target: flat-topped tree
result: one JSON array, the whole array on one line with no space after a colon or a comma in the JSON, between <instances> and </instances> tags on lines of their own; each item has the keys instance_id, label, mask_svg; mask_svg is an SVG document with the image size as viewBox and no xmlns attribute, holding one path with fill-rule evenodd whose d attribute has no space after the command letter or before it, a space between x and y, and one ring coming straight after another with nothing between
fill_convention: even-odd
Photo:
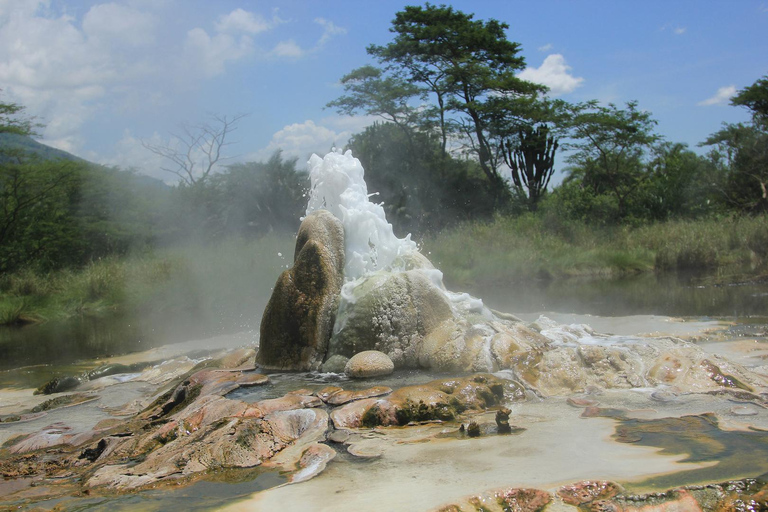
<instances>
[{"instance_id":1,"label":"flat-topped tree","mask_svg":"<svg viewBox=\"0 0 768 512\"><path fill-rule=\"evenodd\" d=\"M743 106L751 111L755 123L768 127L768 74L751 85L742 89L734 96L730 99L730 104L734 106Z\"/></svg>"},{"instance_id":2,"label":"flat-topped tree","mask_svg":"<svg viewBox=\"0 0 768 512\"><path fill-rule=\"evenodd\" d=\"M572 142L567 145L567 149L573 151L567 160L576 166L570 171L581 174L583 185L592 188L595 194L608 194L615 197L620 219L626 212L628 200L651 175L643 161L645 154L661 137L653 132L656 122L648 111L638 110L636 101L628 102L623 109L613 104L601 107L596 100L572 106L571 133Z\"/></svg>"},{"instance_id":3,"label":"flat-topped tree","mask_svg":"<svg viewBox=\"0 0 768 512\"><path fill-rule=\"evenodd\" d=\"M509 194L507 184L499 172L500 152L489 131L491 110L489 99L499 95L507 97L531 96L547 88L518 78L514 74L525 67L525 60L519 55L520 45L507 39L508 24L492 19L486 21L474 20L473 16L444 5L435 6L428 3L424 6L409 6L397 13L390 30L395 34L394 40L385 46L374 45L368 46L368 53L374 56L389 69L402 73L414 82L423 84L436 96L438 121L442 138L442 148L445 153L450 125L454 124L468 139L469 150L477 156L481 169L493 186L496 203Z\"/></svg>"},{"instance_id":4,"label":"flat-topped tree","mask_svg":"<svg viewBox=\"0 0 768 512\"><path fill-rule=\"evenodd\" d=\"M330 102L325 106L336 109L338 113L345 115L353 115L358 112L371 116L377 116L396 125L404 133L413 151L413 132L421 123L423 116L422 110L410 104L411 100L415 98L423 98L424 92L422 88L395 74L388 74L383 70L370 65L358 68L341 78L341 82L346 94Z\"/></svg>"}]
</instances>

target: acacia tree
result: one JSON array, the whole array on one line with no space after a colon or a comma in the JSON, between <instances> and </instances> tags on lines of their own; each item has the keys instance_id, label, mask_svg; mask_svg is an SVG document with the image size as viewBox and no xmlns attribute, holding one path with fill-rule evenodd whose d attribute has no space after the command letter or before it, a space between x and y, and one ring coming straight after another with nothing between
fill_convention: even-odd
<instances>
[{"instance_id":1,"label":"acacia tree","mask_svg":"<svg viewBox=\"0 0 768 512\"><path fill-rule=\"evenodd\" d=\"M761 125L765 126L768 122L768 74L751 85L739 91L736 95L732 97L730 103L734 106L742 106L750 110L755 124Z\"/></svg>"},{"instance_id":2,"label":"acacia tree","mask_svg":"<svg viewBox=\"0 0 768 512\"><path fill-rule=\"evenodd\" d=\"M570 124L572 141L566 147L574 152L566 160L576 166L571 172L575 175L579 174L583 185L591 188L594 194L610 194L616 201L617 213L620 218L626 214L628 200L650 176L642 160L648 148L661 139L652 131L656 123L649 112L638 110L636 101L628 102L624 110L611 103L606 107L599 105L596 100L572 106L572 117Z\"/></svg>"},{"instance_id":3,"label":"acacia tree","mask_svg":"<svg viewBox=\"0 0 768 512\"><path fill-rule=\"evenodd\" d=\"M50 266L60 263L65 254L74 235L71 219L72 214L70 197L74 192L82 166L80 162L61 160L43 161L28 152L24 145L27 136L33 135L35 125L32 119L24 115L24 107L14 103L0 102L0 134L3 138L0 145L0 271L9 271L33 262Z\"/></svg>"},{"instance_id":4,"label":"acacia tree","mask_svg":"<svg viewBox=\"0 0 768 512\"><path fill-rule=\"evenodd\" d=\"M423 120L423 113L410 103L413 98L424 98L424 93L421 88L397 75L385 73L382 69L371 66L362 66L342 77L341 82L347 94L329 102L326 106L330 108L335 108L341 115L354 115L358 113L380 117L386 121L392 123L402 130L408 141L409 145L413 150L413 134Z\"/></svg>"},{"instance_id":5,"label":"acacia tree","mask_svg":"<svg viewBox=\"0 0 768 512\"><path fill-rule=\"evenodd\" d=\"M441 135L443 153L445 153L452 117L468 139L468 147L476 156L481 169L491 184L496 204L508 193L507 185L499 170L498 148L489 131L493 112L491 99L500 96L508 98L533 95L547 88L517 78L514 74L525 67L519 44L509 41L506 36L507 24L493 19L486 21L474 20L473 16L444 5L435 6L428 3L424 6L409 6L397 13L390 30L395 34L394 40L385 46L370 45L367 52L375 57L388 69L404 75L410 81L421 84L436 97L438 124Z\"/></svg>"},{"instance_id":6,"label":"acacia tree","mask_svg":"<svg viewBox=\"0 0 768 512\"><path fill-rule=\"evenodd\" d=\"M719 188L728 206L745 211L758 212L768 211L768 77L763 77L750 86L739 91L731 100L732 105L745 107L751 111L752 123L726 124L723 129L711 135L703 144L713 146L714 150L710 153L710 157L715 163L724 162L724 182Z\"/></svg>"},{"instance_id":7,"label":"acacia tree","mask_svg":"<svg viewBox=\"0 0 768 512\"><path fill-rule=\"evenodd\" d=\"M227 138L236 130L236 124L247 114L240 114L231 118L225 115L211 115L211 119L205 123L197 125L182 125L182 132L170 134L174 137L169 144L154 144L145 140L141 141L143 147L164 159L170 165L161 167L162 170L175 175L187 186L191 187L205 183L216 166L226 159L223 153L226 147L232 144Z\"/></svg>"}]
</instances>

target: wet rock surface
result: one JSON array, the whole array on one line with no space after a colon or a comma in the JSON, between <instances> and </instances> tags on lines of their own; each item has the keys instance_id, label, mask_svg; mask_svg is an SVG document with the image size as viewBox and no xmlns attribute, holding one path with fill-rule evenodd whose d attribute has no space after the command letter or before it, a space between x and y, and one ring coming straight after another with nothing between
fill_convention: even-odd
<instances>
[{"instance_id":1,"label":"wet rock surface","mask_svg":"<svg viewBox=\"0 0 768 512\"><path fill-rule=\"evenodd\" d=\"M356 353L345 365L344 372L349 376L355 378L366 378L389 375L394 371L394 364L390 358L385 353L375 350L370 350Z\"/></svg>"},{"instance_id":2,"label":"wet rock surface","mask_svg":"<svg viewBox=\"0 0 768 512\"><path fill-rule=\"evenodd\" d=\"M409 386L401 388L382 398L371 398L354 401L332 411L331 418L336 428L370 428L378 426L403 426L413 422L436 421L448 421L456 419L459 414L469 410L480 411L497 405L503 402L524 399L524 394L521 388L509 381L487 374L481 374L463 378L436 380L423 385Z\"/></svg>"},{"instance_id":3,"label":"wet rock surface","mask_svg":"<svg viewBox=\"0 0 768 512\"><path fill-rule=\"evenodd\" d=\"M344 231L341 222L327 210L318 210L307 216L302 223L298 233L293 267L281 274L263 314L260 331L260 344L257 362L266 368L286 370L318 370L326 357L327 348L335 320L343 277L344 259Z\"/></svg>"},{"instance_id":4,"label":"wet rock surface","mask_svg":"<svg viewBox=\"0 0 768 512\"><path fill-rule=\"evenodd\" d=\"M552 501L552 497L548 492L536 489L526 488L509 488L484 493L468 497L458 502L439 507L435 512L475 512L479 511L486 512L506 512L510 511L519 512L537 512L542 510Z\"/></svg>"}]
</instances>

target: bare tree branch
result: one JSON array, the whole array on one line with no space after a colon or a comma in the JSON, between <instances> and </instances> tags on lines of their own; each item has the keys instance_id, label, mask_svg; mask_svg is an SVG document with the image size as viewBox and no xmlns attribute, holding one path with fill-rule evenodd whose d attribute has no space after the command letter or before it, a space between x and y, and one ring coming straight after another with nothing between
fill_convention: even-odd
<instances>
[{"instance_id":1,"label":"bare tree branch","mask_svg":"<svg viewBox=\"0 0 768 512\"><path fill-rule=\"evenodd\" d=\"M228 159L223 154L224 147L233 144L226 139L237 129L237 123L248 114L239 114L232 117L217 115L211 115L208 122L198 125L183 125L181 134L171 133L172 139L168 144L154 144L146 140L140 140L144 148L161 157L170 165L161 167L163 171L176 175L185 185L190 186L205 182L221 161Z\"/></svg>"}]
</instances>

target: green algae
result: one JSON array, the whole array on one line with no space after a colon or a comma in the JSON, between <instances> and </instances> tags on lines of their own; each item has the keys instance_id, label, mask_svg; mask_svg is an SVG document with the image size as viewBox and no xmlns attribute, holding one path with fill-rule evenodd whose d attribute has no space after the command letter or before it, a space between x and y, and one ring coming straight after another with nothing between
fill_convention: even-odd
<instances>
[{"instance_id":1,"label":"green algae","mask_svg":"<svg viewBox=\"0 0 768 512\"><path fill-rule=\"evenodd\" d=\"M740 479L768 473L768 432L752 430L745 431L721 429L715 414L706 414L648 420L620 418L613 438L619 442L659 448L662 455L684 456L680 462L707 464L709 466L656 476L625 485L635 491L668 489L681 486Z\"/></svg>"}]
</instances>

